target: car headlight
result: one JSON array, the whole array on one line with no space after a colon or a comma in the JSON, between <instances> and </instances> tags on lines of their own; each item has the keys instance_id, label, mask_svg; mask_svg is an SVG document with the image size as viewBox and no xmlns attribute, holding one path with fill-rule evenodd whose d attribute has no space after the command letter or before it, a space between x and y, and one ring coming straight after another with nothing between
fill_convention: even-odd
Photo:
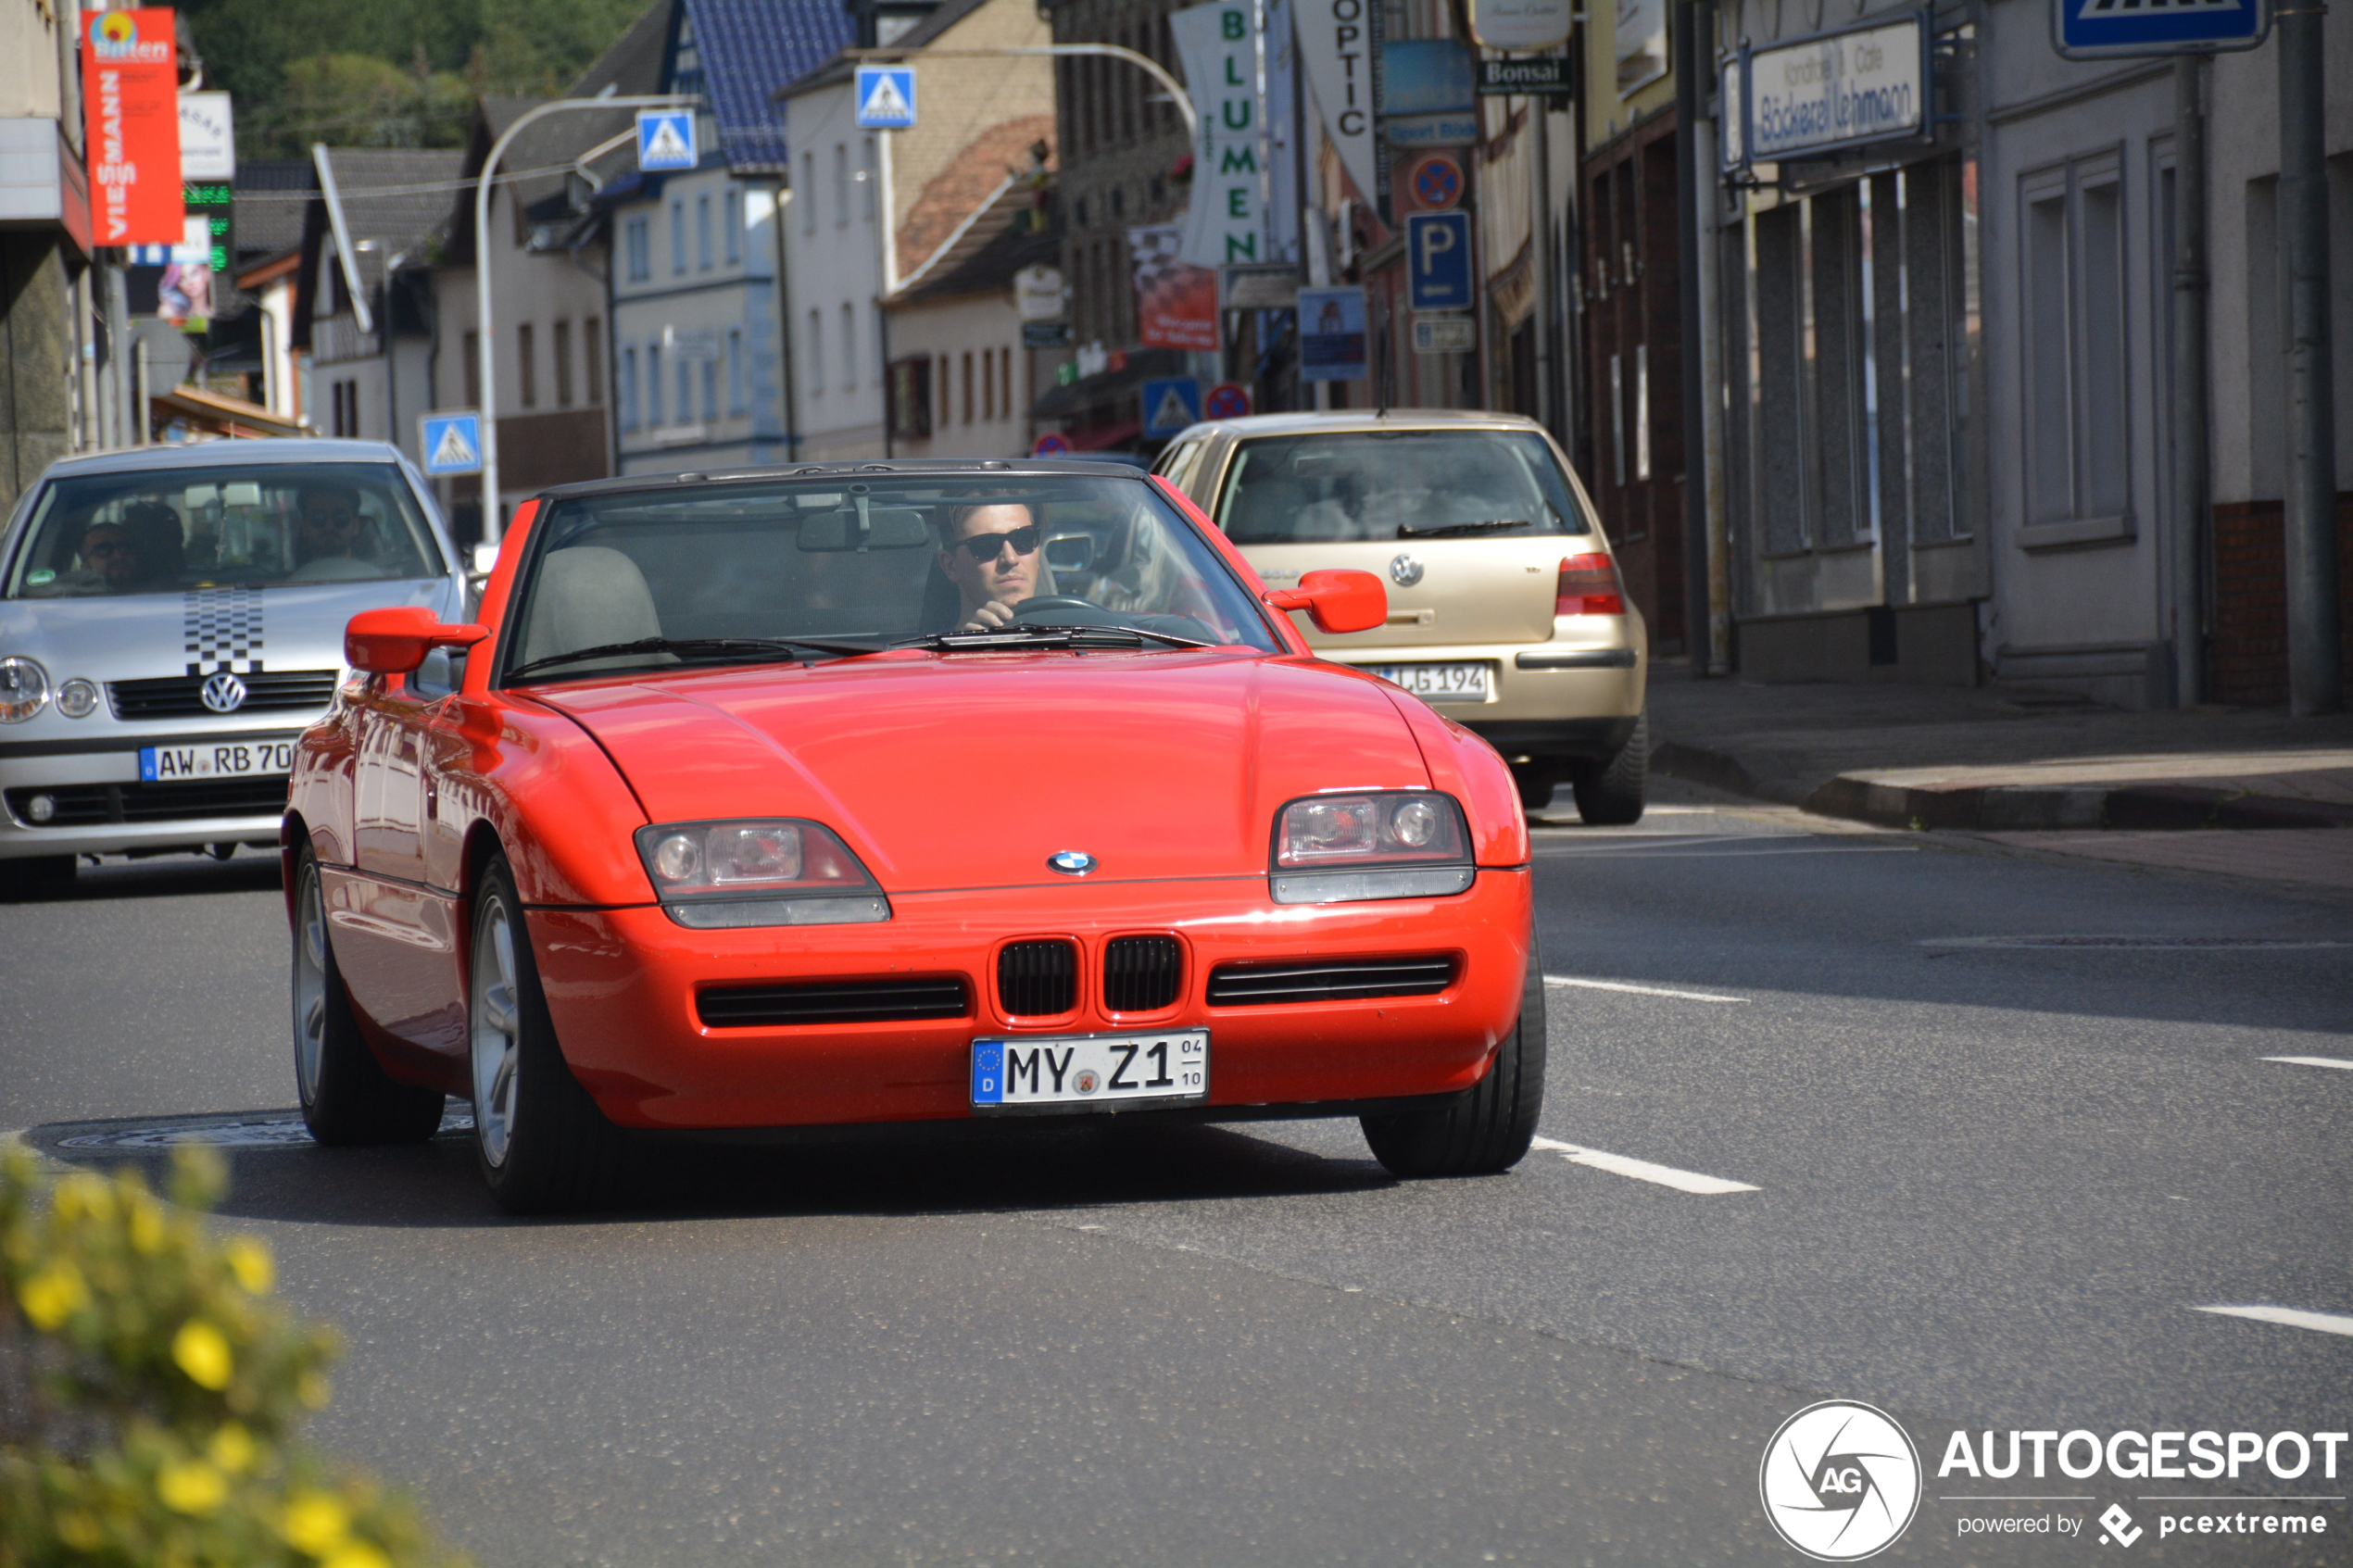
<instances>
[{"instance_id":1,"label":"car headlight","mask_svg":"<svg viewBox=\"0 0 2353 1568\"><path fill-rule=\"evenodd\" d=\"M22 722L35 716L46 704L50 695L47 674L42 666L29 659L12 656L0 659L0 722Z\"/></svg>"},{"instance_id":2,"label":"car headlight","mask_svg":"<svg viewBox=\"0 0 2353 1568\"><path fill-rule=\"evenodd\" d=\"M701 928L869 922L890 919L889 905L870 873L835 834L819 823L788 820L734 820L651 825L636 831L634 841L664 910L680 925Z\"/></svg>"},{"instance_id":3,"label":"car headlight","mask_svg":"<svg viewBox=\"0 0 2353 1568\"><path fill-rule=\"evenodd\" d=\"M98 688L88 679L75 678L64 682L57 690L56 700L59 711L69 718L79 719L87 717L96 710L99 701Z\"/></svg>"},{"instance_id":4,"label":"car headlight","mask_svg":"<svg viewBox=\"0 0 2353 1568\"><path fill-rule=\"evenodd\" d=\"M1474 879L1466 824L1459 804L1447 795L1431 791L1393 791L1320 796L1289 802L1277 816L1270 877L1272 895L1277 903L1303 904L1453 895L1467 890Z\"/></svg>"}]
</instances>

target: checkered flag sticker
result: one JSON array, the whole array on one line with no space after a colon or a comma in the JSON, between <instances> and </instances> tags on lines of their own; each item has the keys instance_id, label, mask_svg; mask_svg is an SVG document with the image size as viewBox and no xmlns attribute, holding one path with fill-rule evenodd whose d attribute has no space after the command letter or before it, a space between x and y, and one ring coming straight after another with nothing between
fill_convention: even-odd
<instances>
[{"instance_id":1,"label":"checkered flag sticker","mask_svg":"<svg viewBox=\"0 0 2353 1568\"><path fill-rule=\"evenodd\" d=\"M257 673L262 670L263 596L260 591L248 586L193 590L184 595L183 634L187 675L231 671L243 660L243 673Z\"/></svg>"}]
</instances>

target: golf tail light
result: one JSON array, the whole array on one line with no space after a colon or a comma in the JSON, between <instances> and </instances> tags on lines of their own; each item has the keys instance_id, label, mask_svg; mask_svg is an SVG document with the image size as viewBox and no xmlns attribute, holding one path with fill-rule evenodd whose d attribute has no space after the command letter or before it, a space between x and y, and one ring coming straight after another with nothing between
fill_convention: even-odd
<instances>
[{"instance_id":1,"label":"golf tail light","mask_svg":"<svg viewBox=\"0 0 2353 1568\"><path fill-rule=\"evenodd\" d=\"M637 830L635 843L658 897L680 923L698 926L824 923L887 919L887 907L878 885L851 851L829 829L813 822L785 820L750 820L659 824Z\"/></svg>"},{"instance_id":2,"label":"golf tail light","mask_svg":"<svg viewBox=\"0 0 2353 1568\"><path fill-rule=\"evenodd\" d=\"M1566 558L1560 563L1556 595L1555 615L1621 615L1626 613L1621 588L1612 557L1603 552L1592 552Z\"/></svg>"},{"instance_id":3,"label":"golf tail light","mask_svg":"<svg viewBox=\"0 0 2353 1568\"><path fill-rule=\"evenodd\" d=\"M1290 802L1278 816L1274 870L1283 872L1332 868L1466 861L1467 837L1459 806L1448 796L1427 791L1371 793L1319 797Z\"/></svg>"},{"instance_id":4,"label":"golf tail light","mask_svg":"<svg viewBox=\"0 0 2353 1568\"><path fill-rule=\"evenodd\" d=\"M31 719L46 705L51 692L46 672L41 665L31 659L19 657L0 658L0 722L15 723Z\"/></svg>"}]
</instances>

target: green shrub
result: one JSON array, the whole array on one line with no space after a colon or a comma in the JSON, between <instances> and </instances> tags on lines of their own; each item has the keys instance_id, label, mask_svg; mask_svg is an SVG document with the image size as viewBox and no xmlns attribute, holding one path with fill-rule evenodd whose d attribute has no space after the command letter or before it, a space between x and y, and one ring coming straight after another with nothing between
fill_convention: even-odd
<instances>
[{"instance_id":1,"label":"green shrub","mask_svg":"<svg viewBox=\"0 0 2353 1568\"><path fill-rule=\"evenodd\" d=\"M301 1418L325 1405L338 1342L332 1328L295 1322L274 1299L271 1254L253 1237L215 1238L204 1215L225 1191L225 1165L214 1150L186 1147L176 1152L168 1204L128 1168L108 1179L82 1172L50 1182L22 1148L0 1159L0 1568L71 1564L130 1568L404 1568L456 1562L431 1540L410 1505L360 1475L333 1468L296 1436Z\"/></svg>"}]
</instances>

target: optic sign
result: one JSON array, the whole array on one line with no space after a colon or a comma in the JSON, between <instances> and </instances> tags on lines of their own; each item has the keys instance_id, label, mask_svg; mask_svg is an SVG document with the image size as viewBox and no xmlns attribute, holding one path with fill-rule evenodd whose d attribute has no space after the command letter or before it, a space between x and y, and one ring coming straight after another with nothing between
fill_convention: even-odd
<instances>
[{"instance_id":1,"label":"optic sign","mask_svg":"<svg viewBox=\"0 0 2353 1568\"><path fill-rule=\"evenodd\" d=\"M424 457L424 472L431 478L480 472L482 466L479 413L471 411L427 414L421 418L421 449Z\"/></svg>"},{"instance_id":2,"label":"optic sign","mask_svg":"<svg viewBox=\"0 0 2353 1568\"><path fill-rule=\"evenodd\" d=\"M635 119L638 164L641 172L689 171L697 167L696 121L693 110L639 110Z\"/></svg>"},{"instance_id":3,"label":"optic sign","mask_svg":"<svg viewBox=\"0 0 2353 1568\"><path fill-rule=\"evenodd\" d=\"M1406 223L1410 308L1416 311L1467 310L1475 306L1469 214L1457 210L1410 214Z\"/></svg>"},{"instance_id":4,"label":"optic sign","mask_svg":"<svg viewBox=\"0 0 2353 1568\"><path fill-rule=\"evenodd\" d=\"M182 188L179 100L173 10L166 7L81 12L85 29L82 63L93 239L103 246L182 244L185 217Z\"/></svg>"},{"instance_id":5,"label":"optic sign","mask_svg":"<svg viewBox=\"0 0 2353 1568\"><path fill-rule=\"evenodd\" d=\"M857 68L854 89L857 126L866 130L902 130L913 128L916 122L916 95L914 68L863 66Z\"/></svg>"},{"instance_id":6,"label":"optic sign","mask_svg":"<svg viewBox=\"0 0 2353 1568\"><path fill-rule=\"evenodd\" d=\"M1930 108L1929 32L1921 14L1753 52L1748 60L1746 134L1742 138L1748 158L1760 161L1820 153L1843 146L1925 134Z\"/></svg>"},{"instance_id":7,"label":"optic sign","mask_svg":"<svg viewBox=\"0 0 2353 1568\"><path fill-rule=\"evenodd\" d=\"M2075 59L2253 49L2263 42L2271 27L2271 0L2050 0L2055 49L2063 56Z\"/></svg>"},{"instance_id":8,"label":"optic sign","mask_svg":"<svg viewBox=\"0 0 2353 1568\"><path fill-rule=\"evenodd\" d=\"M1378 66L1374 19L1377 0L1299 0L1294 8L1294 24L1300 56L1327 137L1358 196L1373 200L1379 187L1375 115Z\"/></svg>"}]
</instances>

